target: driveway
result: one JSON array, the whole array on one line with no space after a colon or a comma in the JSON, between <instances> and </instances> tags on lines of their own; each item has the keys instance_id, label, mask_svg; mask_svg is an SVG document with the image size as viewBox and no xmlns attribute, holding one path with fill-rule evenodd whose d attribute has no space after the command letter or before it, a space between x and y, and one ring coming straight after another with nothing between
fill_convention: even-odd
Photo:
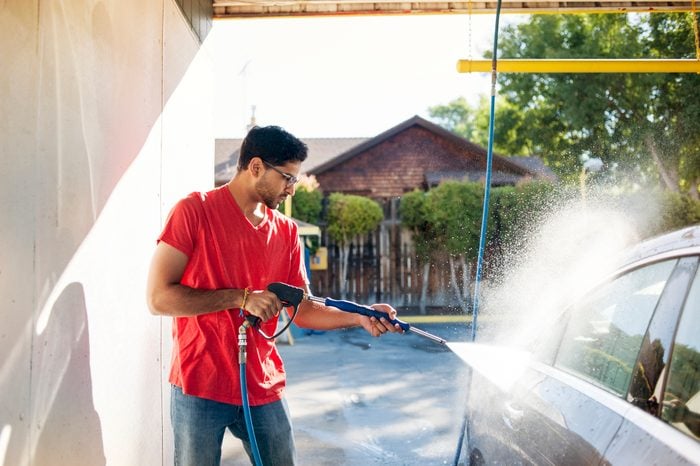
<instances>
[{"instance_id":1,"label":"driveway","mask_svg":"<svg viewBox=\"0 0 700 466\"><path fill-rule=\"evenodd\" d=\"M285 344L283 336L278 344L288 373L287 397L294 424L299 464L312 466L369 465L429 465L452 464L458 441L464 406L467 367L446 347L411 333L404 335L386 335L380 338L372 338L360 329L307 334L295 331L294 345ZM463 324L419 324L419 328L438 335L449 341L467 341L471 331ZM239 441L226 432L222 464L226 466L250 465Z\"/></svg>"}]
</instances>

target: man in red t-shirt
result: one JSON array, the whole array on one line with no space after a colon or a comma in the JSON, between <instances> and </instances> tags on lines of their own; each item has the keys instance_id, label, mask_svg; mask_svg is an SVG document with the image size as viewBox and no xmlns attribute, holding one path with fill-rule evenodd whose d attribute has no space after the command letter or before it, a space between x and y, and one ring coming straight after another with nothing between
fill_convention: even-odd
<instances>
[{"instance_id":1,"label":"man in red t-shirt","mask_svg":"<svg viewBox=\"0 0 700 466\"><path fill-rule=\"evenodd\" d=\"M171 419L174 433L176 465L219 465L222 440L226 427L241 440L252 462L253 457L243 414L238 355L238 332L247 313L261 319L260 329L267 335L274 334L282 304L275 294L266 289L271 282L282 282L309 290L296 223L275 210L287 197L293 195L301 164L307 158L307 146L278 126L252 128L242 143L237 173L228 184L205 193L193 193L178 202L172 210L161 234L152 260L147 287L149 308L154 315L173 316L173 353L169 380L171 384ZM284 399L285 373L283 364L274 342L249 329L247 335L246 384L256 442L264 465L295 465L295 450L288 410ZM345 312L305 299L300 306L294 323L301 327L322 330L361 326L373 336L402 330L386 321ZM396 311L388 304L374 304L375 308L395 319Z\"/></svg>"}]
</instances>

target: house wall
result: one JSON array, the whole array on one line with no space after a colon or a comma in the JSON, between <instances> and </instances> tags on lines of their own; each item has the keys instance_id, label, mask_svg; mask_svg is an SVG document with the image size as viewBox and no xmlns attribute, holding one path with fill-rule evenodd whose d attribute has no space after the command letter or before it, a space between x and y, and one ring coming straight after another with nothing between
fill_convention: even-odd
<instances>
[{"instance_id":1,"label":"house wall","mask_svg":"<svg viewBox=\"0 0 700 466\"><path fill-rule=\"evenodd\" d=\"M411 190L424 187L424 173L429 172L462 170L485 170L483 154L466 153L464 148L422 127L414 126L391 137L366 151L330 169L315 175L323 191L365 195L376 199L398 197Z\"/></svg>"},{"instance_id":2,"label":"house wall","mask_svg":"<svg viewBox=\"0 0 700 466\"><path fill-rule=\"evenodd\" d=\"M213 138L211 134L212 66L199 41L203 31L200 14L196 34L175 0L101 0L42 1L8 0L0 8L0 46L4 68L0 80L0 166L3 176L0 193L3 221L0 230L0 336L0 465L101 465L172 464L164 374L169 362L169 321L149 315L145 303L145 279L155 240L170 206L184 193L213 186Z\"/></svg>"}]
</instances>

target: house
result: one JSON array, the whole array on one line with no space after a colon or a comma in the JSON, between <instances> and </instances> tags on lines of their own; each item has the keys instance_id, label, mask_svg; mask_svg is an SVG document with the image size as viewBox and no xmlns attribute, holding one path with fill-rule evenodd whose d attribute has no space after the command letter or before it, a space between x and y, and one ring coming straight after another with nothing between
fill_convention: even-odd
<instances>
[{"instance_id":1,"label":"house","mask_svg":"<svg viewBox=\"0 0 700 466\"><path fill-rule=\"evenodd\" d=\"M415 116L372 138L302 138L309 148L309 156L302 168L306 174L314 175L323 191L363 195L379 200L397 197L416 188L428 189L447 179L479 181L485 178L487 150L419 116ZM505 157L493 153L492 176L492 186L513 185L524 179L536 179L555 180L555 176L538 157ZM228 182L235 172L242 139L218 139L216 143L215 176L217 186Z\"/></svg>"},{"instance_id":2,"label":"house","mask_svg":"<svg viewBox=\"0 0 700 466\"><path fill-rule=\"evenodd\" d=\"M417 188L428 189L445 180L462 180L477 181L485 179L487 150L417 115L377 136L362 142L331 159L308 169L307 173L315 176L323 192L338 192L361 195L380 200L385 200L398 197ZM538 179L555 180L554 174L536 157L504 157L493 153L491 185L495 186L514 185L524 179Z\"/></svg>"}]
</instances>

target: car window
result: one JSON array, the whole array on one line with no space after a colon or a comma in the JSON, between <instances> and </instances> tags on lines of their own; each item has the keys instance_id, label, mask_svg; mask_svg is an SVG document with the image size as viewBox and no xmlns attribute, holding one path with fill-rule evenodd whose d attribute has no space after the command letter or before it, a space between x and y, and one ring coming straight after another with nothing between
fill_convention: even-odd
<instances>
[{"instance_id":1,"label":"car window","mask_svg":"<svg viewBox=\"0 0 700 466\"><path fill-rule=\"evenodd\" d=\"M662 418L681 431L700 440L700 273L697 273L690 290L677 331L670 367L669 377L664 394L662 414Z\"/></svg>"},{"instance_id":2,"label":"car window","mask_svg":"<svg viewBox=\"0 0 700 466\"><path fill-rule=\"evenodd\" d=\"M601 287L573 311L556 358L555 365L562 369L580 376L618 395L625 395L635 362L650 320L660 296L677 260L667 260L636 269L620 277Z\"/></svg>"}]
</instances>

